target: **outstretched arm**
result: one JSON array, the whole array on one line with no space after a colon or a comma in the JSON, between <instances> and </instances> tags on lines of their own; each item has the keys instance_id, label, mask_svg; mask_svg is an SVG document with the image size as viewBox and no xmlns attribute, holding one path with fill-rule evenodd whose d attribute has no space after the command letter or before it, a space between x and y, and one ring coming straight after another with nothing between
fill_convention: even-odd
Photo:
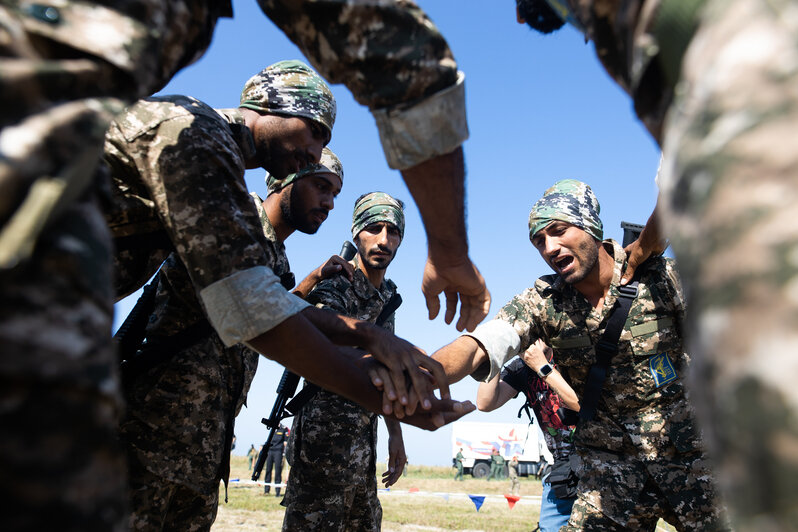
<instances>
[{"instance_id":1,"label":"outstretched arm","mask_svg":"<svg viewBox=\"0 0 798 532\"><path fill-rule=\"evenodd\" d=\"M403 177L419 209L428 238L428 256L422 284L430 319L434 319L440 311L439 295L442 291L446 299L445 323L451 323L457 312L458 300L460 304L460 316L456 325L457 330L472 330L482 321L489 311L491 298L481 274L469 257L466 230L464 196L464 168L462 147L458 147L453 152L436 157L402 171Z\"/></svg>"},{"instance_id":2,"label":"outstretched arm","mask_svg":"<svg viewBox=\"0 0 798 532\"><path fill-rule=\"evenodd\" d=\"M356 402L371 411L380 413L383 403L380 392L373 386L368 373L370 361L352 355L351 351L337 348L305 318L303 311L288 318L268 331L246 342L248 346L276 361L291 371L328 390ZM433 430L462 416L475 408L470 402L461 403L450 399L432 399L429 410L417 412L413 415L405 417L402 421L428 430Z\"/></svg>"},{"instance_id":3,"label":"outstretched arm","mask_svg":"<svg viewBox=\"0 0 798 532\"><path fill-rule=\"evenodd\" d=\"M488 362L487 358L487 354L480 344L473 337L467 336L461 336L449 344L441 348L432 355L433 359L440 363L444 371L449 384L455 383L467 376L472 374L480 369L483 364Z\"/></svg>"}]
</instances>

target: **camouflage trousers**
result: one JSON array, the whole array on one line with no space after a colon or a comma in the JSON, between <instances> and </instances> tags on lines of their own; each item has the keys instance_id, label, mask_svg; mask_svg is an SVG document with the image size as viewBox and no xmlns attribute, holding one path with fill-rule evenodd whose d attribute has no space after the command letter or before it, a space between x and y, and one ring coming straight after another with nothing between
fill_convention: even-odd
<instances>
[{"instance_id":1,"label":"camouflage trousers","mask_svg":"<svg viewBox=\"0 0 798 532\"><path fill-rule=\"evenodd\" d=\"M282 527L283 532L302 532L311 530L347 532L353 531L374 532L381 530L382 509L378 499L376 477L371 475L353 484L333 487L318 483L318 478L304 478L302 474L298 474L292 469L286 497L282 504L287 507Z\"/></svg>"},{"instance_id":2,"label":"camouflage trousers","mask_svg":"<svg viewBox=\"0 0 798 532\"><path fill-rule=\"evenodd\" d=\"M0 496L3 502L2 529L14 530L106 531L123 529L125 471L123 458L116 436L120 404L110 332L112 317L110 270L110 238L93 194L86 194L70 206L45 231L30 260L11 270L0 271L0 464Z\"/></svg>"},{"instance_id":3,"label":"camouflage trousers","mask_svg":"<svg viewBox=\"0 0 798 532\"><path fill-rule=\"evenodd\" d=\"M672 451L652 461L640 459L632 455L615 453L592 448L578 448L581 465L576 469L579 477L578 494L568 522L562 531L654 531L659 518L664 519L681 531L707 531L727 529L725 518L717 502L707 461L702 451L694 451L684 454Z\"/></svg>"},{"instance_id":4,"label":"camouflage trousers","mask_svg":"<svg viewBox=\"0 0 798 532\"><path fill-rule=\"evenodd\" d=\"M731 511L733 524L744 530L798 530L798 385L798 202L798 4L789 0L711 0L686 55L676 97L667 117L663 146L664 158L661 182L664 204L665 233L672 239L688 295L690 352L693 358L692 396L711 456L717 465L716 476Z\"/></svg>"},{"instance_id":5,"label":"camouflage trousers","mask_svg":"<svg viewBox=\"0 0 798 532\"><path fill-rule=\"evenodd\" d=\"M128 497L131 508L129 523L129 530L146 532L155 530L196 532L209 531L217 515L219 490L213 490L205 495L179 483L171 482L150 472L134 458L129 460L130 476L128 487Z\"/></svg>"},{"instance_id":6,"label":"camouflage trousers","mask_svg":"<svg viewBox=\"0 0 798 532\"><path fill-rule=\"evenodd\" d=\"M283 531L325 530L334 531L378 531L381 527L382 510L377 496L376 465L376 430L377 416L348 400L325 390L319 390L295 417L289 440L288 455L291 466L283 505L287 508L283 524Z\"/></svg>"}]
</instances>

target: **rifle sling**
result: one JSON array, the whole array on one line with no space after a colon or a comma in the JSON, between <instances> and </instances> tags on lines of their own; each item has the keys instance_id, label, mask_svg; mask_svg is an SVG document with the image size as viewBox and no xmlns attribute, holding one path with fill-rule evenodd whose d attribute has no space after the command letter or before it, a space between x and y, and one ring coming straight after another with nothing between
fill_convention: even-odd
<instances>
[{"instance_id":1,"label":"rifle sling","mask_svg":"<svg viewBox=\"0 0 798 532\"><path fill-rule=\"evenodd\" d=\"M197 342L207 335L213 328L207 320L203 318L185 329L174 335L154 341L149 341L145 344L130 358L122 361L120 366L123 380L129 381L148 371L158 365L167 361L179 351Z\"/></svg>"}]
</instances>

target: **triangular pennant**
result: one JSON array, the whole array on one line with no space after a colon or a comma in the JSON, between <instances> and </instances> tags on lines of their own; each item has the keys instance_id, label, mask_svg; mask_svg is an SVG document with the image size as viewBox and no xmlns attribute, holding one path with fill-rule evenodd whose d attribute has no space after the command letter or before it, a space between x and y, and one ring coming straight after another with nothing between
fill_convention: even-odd
<instances>
[{"instance_id":1,"label":"triangular pennant","mask_svg":"<svg viewBox=\"0 0 798 532\"><path fill-rule=\"evenodd\" d=\"M408 490L409 493L414 493L419 491L419 488L415 487L410 487Z\"/></svg>"},{"instance_id":2,"label":"triangular pennant","mask_svg":"<svg viewBox=\"0 0 798 532\"><path fill-rule=\"evenodd\" d=\"M520 496L515 495L505 494L504 496L507 500L510 509L513 509L514 505L520 500Z\"/></svg>"},{"instance_id":3,"label":"triangular pennant","mask_svg":"<svg viewBox=\"0 0 798 532\"><path fill-rule=\"evenodd\" d=\"M476 510L478 513L485 500L485 496L468 495L468 496L472 501L475 504Z\"/></svg>"}]
</instances>

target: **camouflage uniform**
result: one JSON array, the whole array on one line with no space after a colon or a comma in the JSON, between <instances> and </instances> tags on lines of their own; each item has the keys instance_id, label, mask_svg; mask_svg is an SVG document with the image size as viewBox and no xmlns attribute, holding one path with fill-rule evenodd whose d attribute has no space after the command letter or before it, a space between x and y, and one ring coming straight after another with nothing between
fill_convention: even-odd
<instances>
[{"instance_id":1,"label":"camouflage uniform","mask_svg":"<svg viewBox=\"0 0 798 532\"><path fill-rule=\"evenodd\" d=\"M681 6L679 0L637 0L622 3L593 0L565 0L596 44L597 54L610 74L634 97L637 114L663 147L664 159L660 181L665 232L672 240L692 308L686 326L695 363L693 392L711 456L717 464L719 482L740 528L798 529L798 457L785 449L798 448L798 389L791 378L798 372L798 298L794 297L798 273L795 251L798 237L794 221L798 212L798 151L794 115L798 77L798 46L795 2L787 0L707 0L693 19L695 31L683 22L670 27L679 31L657 31L659 12ZM683 37L668 40L667 34Z\"/></svg>"},{"instance_id":2,"label":"camouflage uniform","mask_svg":"<svg viewBox=\"0 0 798 532\"><path fill-rule=\"evenodd\" d=\"M295 417L289 439L288 459L291 466L283 505L287 507L283 523L283 531L322 530L381 530L382 511L377 495L376 467L377 415L342 397L320 389ZM361 270L356 267L353 282L341 275L320 282L308 296L307 301L321 308L326 308L351 317L374 322L384 306L396 292L396 287L392 281L385 279L379 289L375 288ZM394 321L392 316L382 325L393 333Z\"/></svg>"},{"instance_id":3,"label":"camouflage uniform","mask_svg":"<svg viewBox=\"0 0 798 532\"><path fill-rule=\"evenodd\" d=\"M159 351L164 359L145 373L125 381L124 394L128 409L120 431L126 445L130 467L129 494L131 528L135 530L165 529L208 530L216 516L219 480L227 482L234 421L244 403L257 367L259 354L240 344L226 347L207 321L186 268L176 253L172 253L160 269L155 309L146 330L148 346ZM283 279L291 276L284 244L278 241L257 194L252 195L266 239L265 251L275 274Z\"/></svg>"},{"instance_id":4,"label":"camouflage uniform","mask_svg":"<svg viewBox=\"0 0 798 532\"><path fill-rule=\"evenodd\" d=\"M579 494L571 515L569 530L648 529L654 525L659 515L682 530L708 530L721 527L721 512L714 502L714 491L698 435L694 428L692 410L686 398L680 376L686 369L688 360L683 347L681 332L684 308L680 286L671 259L658 258L641 268L639 294L632 306L604 385L596 416L593 420L580 422L575 434L575 446L582 460L577 472L579 479ZM490 377L496 375L505 361L528 348L539 338L552 347L561 372L580 397L590 365L595 361L595 345L603 333L607 319L618 295L618 286L625 263L625 254L618 244L610 240L603 243L615 260L613 279L602 309L598 312L572 287L554 275L542 276L535 284L505 305L494 320L477 328L472 335L484 346L490 358Z\"/></svg>"},{"instance_id":5,"label":"camouflage uniform","mask_svg":"<svg viewBox=\"0 0 798 532\"><path fill-rule=\"evenodd\" d=\"M106 0L95 2L10 0L0 5L0 227L6 228L34 182L53 194L32 194L52 201L57 212L26 210L26 221L50 220L46 231L6 231L33 250L24 266L0 272L0 340L4 347L0 367L0 477L10 480L1 493L13 511L3 517L7 526L88 530L121 526L124 467L114 442L119 401L109 333L112 321L111 246L97 203L108 188L104 173L91 178L107 124L123 105L161 89L176 71L199 57L210 42L217 18L232 15L231 2L224 0ZM454 149L467 137L462 77L443 38L422 12L410 3L275 0L260 2L264 9L331 81L346 83L359 102L373 109L390 164L403 168ZM26 257L1 240L0 254L12 256L3 262L9 266ZM151 259L155 266L141 268L151 272L168 255L164 250ZM69 182L65 193L58 192L63 181ZM52 420L53 403L61 406ZM54 183L40 177L58 176Z\"/></svg>"}]
</instances>

